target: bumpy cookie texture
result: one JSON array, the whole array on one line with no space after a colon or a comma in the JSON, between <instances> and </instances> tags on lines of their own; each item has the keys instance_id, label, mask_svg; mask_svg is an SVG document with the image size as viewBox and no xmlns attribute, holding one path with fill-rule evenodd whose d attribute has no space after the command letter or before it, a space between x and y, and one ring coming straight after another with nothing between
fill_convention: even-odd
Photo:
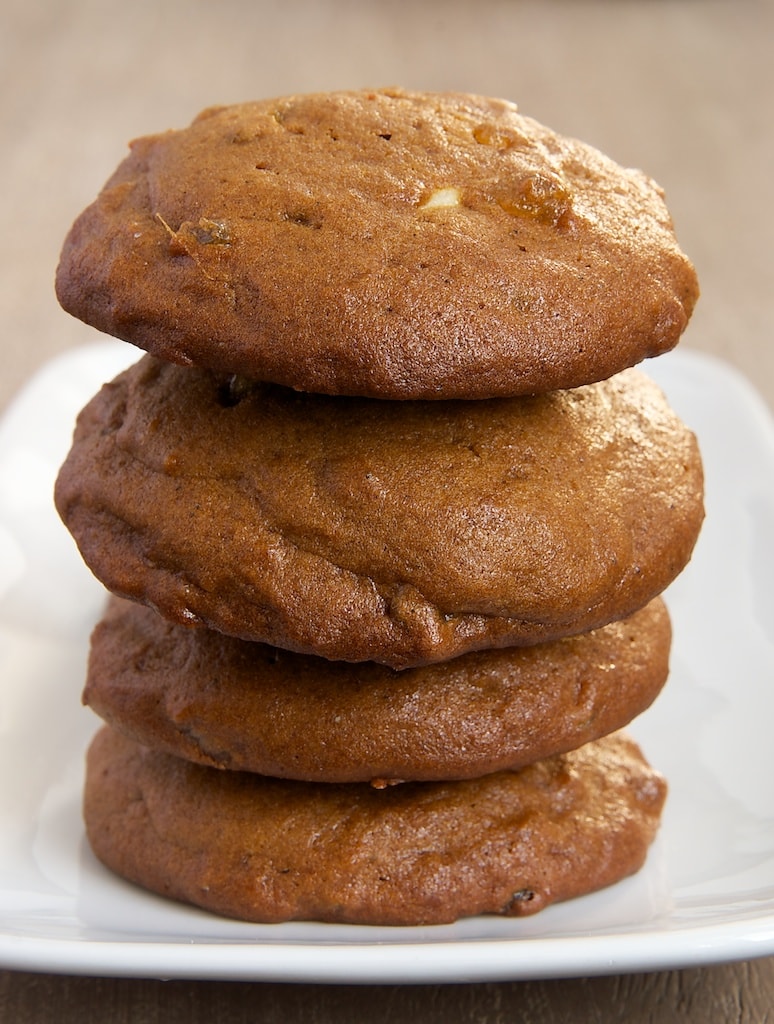
<instances>
[{"instance_id":1,"label":"bumpy cookie texture","mask_svg":"<svg viewBox=\"0 0 774 1024\"><path fill-rule=\"evenodd\" d=\"M665 796L665 785L633 742L620 733L516 772L500 772L471 781L410 783L377 791L366 784L330 785L269 779L249 773L223 772L149 750L105 727L95 738L89 752L83 807L87 833L95 854L116 873L152 891L231 917L262 923L296 919L380 925L438 924L477 914L528 915L550 904L605 887L639 870L657 829Z\"/></svg>"},{"instance_id":2,"label":"bumpy cookie texture","mask_svg":"<svg viewBox=\"0 0 774 1024\"><path fill-rule=\"evenodd\" d=\"M587 145L555 134L503 101L458 94L422 94L391 90L295 96L207 110L186 129L139 139L93 205L79 217L64 244L56 287L63 307L101 330L137 344L158 356L323 393L399 398L477 398L542 392L596 381L675 346L699 293L694 270L678 247L660 189L641 172L624 169Z\"/></svg>"},{"instance_id":3,"label":"bumpy cookie texture","mask_svg":"<svg viewBox=\"0 0 774 1024\"><path fill-rule=\"evenodd\" d=\"M636 369L584 388L529 398L465 402L392 402L302 394L271 385L234 386L196 368L182 368L146 357L97 394L78 418L73 445L54 490L57 506L93 572L116 594L151 604L170 620L210 626L232 635L343 661L375 660L398 668L450 658L467 650L551 640L628 616L664 590L689 559L703 516L701 463L694 437L668 407L660 390Z\"/></svg>"},{"instance_id":4,"label":"bumpy cookie texture","mask_svg":"<svg viewBox=\"0 0 774 1024\"><path fill-rule=\"evenodd\" d=\"M466 778L524 765L569 750L622 727L653 702L667 678L671 626L664 604L658 599L624 622L612 624L592 633L546 645L469 653L446 663L398 672L371 662L354 665L306 656L229 638L214 632L171 625L143 605L113 599L104 619L94 630L84 701L114 727L151 748L215 767L318 782L370 782L378 787L395 781Z\"/></svg>"}]
</instances>

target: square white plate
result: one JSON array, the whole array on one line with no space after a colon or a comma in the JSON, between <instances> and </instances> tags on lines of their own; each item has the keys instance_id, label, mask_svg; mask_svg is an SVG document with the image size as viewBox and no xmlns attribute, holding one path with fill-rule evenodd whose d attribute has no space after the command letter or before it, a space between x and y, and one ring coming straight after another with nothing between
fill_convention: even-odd
<instances>
[{"instance_id":1,"label":"square white plate","mask_svg":"<svg viewBox=\"0 0 774 1024\"><path fill-rule=\"evenodd\" d=\"M553 907L528 919L475 918L436 928L370 928L309 923L263 926L229 921L157 898L116 879L96 862L84 840L80 814L83 754L98 722L80 703L89 633L102 608L103 592L83 565L51 502L52 482L69 446L75 415L102 383L139 356L129 345L108 341L70 352L42 369L9 410L0 426L0 963L14 969L109 975L345 982L452 982L598 974L681 967L774 953L774 505L774 422L759 396L730 367L706 357L682 350L647 364L677 411L698 434L705 462L707 518L693 561L667 594L675 631L671 677L656 704L630 727L649 759L670 781L670 793L662 829L642 872L601 893Z\"/></svg>"}]
</instances>

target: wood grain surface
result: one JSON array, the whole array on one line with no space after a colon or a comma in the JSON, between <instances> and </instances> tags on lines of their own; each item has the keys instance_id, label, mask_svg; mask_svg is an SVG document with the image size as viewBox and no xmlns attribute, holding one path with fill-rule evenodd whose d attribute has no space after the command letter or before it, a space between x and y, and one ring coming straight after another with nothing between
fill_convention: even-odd
<instances>
[{"instance_id":1,"label":"wood grain surface","mask_svg":"<svg viewBox=\"0 0 774 1024\"><path fill-rule=\"evenodd\" d=\"M206 105L302 91L393 84L425 89L464 89L517 100L523 112L598 146L623 163L643 167L664 186L680 240L698 268L703 295L682 345L720 355L748 375L774 408L774 293L772 275L774 140L773 0L395 0L384 4L342 0L0 0L0 192L3 202L0 260L0 321L3 335L0 410L37 368L57 353L94 339L94 332L60 312L51 285L61 242L70 223L124 156L127 139L185 123ZM765 1022L774 1020L774 956L748 962L650 974L553 981L437 986L322 986L88 978L12 972L0 974L0 1022L36 1022L282 1022L305 1021L537 1022Z\"/></svg>"},{"instance_id":2,"label":"wood grain surface","mask_svg":"<svg viewBox=\"0 0 774 1024\"><path fill-rule=\"evenodd\" d=\"M448 1024L459 1021L468 1024L672 1024L683 1021L698 1024L768 1024L774 1020L774 957L741 964L639 975L491 984L408 986L333 986L184 981L141 981L129 979L78 978L4 972L0 977L0 1021L17 1024L54 1020L59 1024L255 1024L356 1024Z\"/></svg>"}]
</instances>

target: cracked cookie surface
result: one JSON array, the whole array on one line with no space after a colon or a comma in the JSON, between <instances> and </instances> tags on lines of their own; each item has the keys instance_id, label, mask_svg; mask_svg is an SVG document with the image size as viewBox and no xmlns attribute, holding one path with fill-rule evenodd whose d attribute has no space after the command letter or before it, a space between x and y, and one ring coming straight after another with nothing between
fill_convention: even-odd
<instances>
[{"instance_id":1,"label":"cracked cookie surface","mask_svg":"<svg viewBox=\"0 0 774 1024\"><path fill-rule=\"evenodd\" d=\"M674 347L689 318L699 292L693 267L679 248L660 188L641 172L622 168L589 146L554 133L500 100L477 96L381 90L294 96L207 110L185 129L139 139L94 203L76 220L63 247L56 289L64 308L100 330L130 341L162 358L272 381L306 391L394 398L478 398L542 392L596 381Z\"/></svg>"}]
</instances>

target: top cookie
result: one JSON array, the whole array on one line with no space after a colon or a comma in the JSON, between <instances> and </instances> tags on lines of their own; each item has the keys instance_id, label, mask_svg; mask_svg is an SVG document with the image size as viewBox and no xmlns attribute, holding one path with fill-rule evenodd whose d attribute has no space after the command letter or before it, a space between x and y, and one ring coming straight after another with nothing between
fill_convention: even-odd
<instances>
[{"instance_id":1,"label":"top cookie","mask_svg":"<svg viewBox=\"0 0 774 1024\"><path fill-rule=\"evenodd\" d=\"M288 385L299 390L390 398L478 398L536 393L591 383L675 346L699 294L693 268L678 246L660 188L641 172L624 169L589 146L560 136L519 113L511 103L476 96L383 90L297 96L211 109L201 114L188 128L139 139L95 202L80 216L67 236L57 274L57 293L64 308L97 328L138 345L161 358Z\"/></svg>"}]
</instances>

